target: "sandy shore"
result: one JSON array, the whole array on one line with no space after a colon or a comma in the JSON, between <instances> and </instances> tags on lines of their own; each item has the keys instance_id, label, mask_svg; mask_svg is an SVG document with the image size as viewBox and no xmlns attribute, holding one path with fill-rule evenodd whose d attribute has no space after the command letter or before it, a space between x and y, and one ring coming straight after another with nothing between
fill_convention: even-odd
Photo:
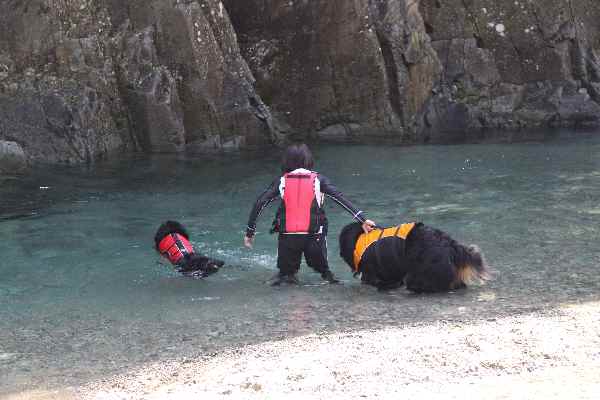
<instances>
[{"instance_id":1,"label":"sandy shore","mask_svg":"<svg viewBox=\"0 0 600 400\"><path fill-rule=\"evenodd\" d=\"M504 399L600 399L600 303L589 303L584 305L570 306L542 314L511 317L472 323L447 322L431 325L389 328L382 330L307 336L233 349L203 360L187 360L158 363L130 373L90 384L78 389L53 392L31 392L8 396L7 399L83 399L106 400L129 399L346 399L353 398L394 399L410 397L428 399L462 399L466 398Z\"/></svg>"}]
</instances>

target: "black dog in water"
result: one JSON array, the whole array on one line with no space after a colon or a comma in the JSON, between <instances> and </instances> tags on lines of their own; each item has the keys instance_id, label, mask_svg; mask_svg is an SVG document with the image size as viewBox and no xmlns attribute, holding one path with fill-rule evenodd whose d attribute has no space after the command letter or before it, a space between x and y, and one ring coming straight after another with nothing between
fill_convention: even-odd
<instances>
[{"instance_id":1,"label":"black dog in water","mask_svg":"<svg viewBox=\"0 0 600 400\"><path fill-rule=\"evenodd\" d=\"M375 286L381 290L397 288L405 284L408 290L415 292L438 292L462 288L474 281L484 282L489 278L488 268L477 246L465 246L452 239L447 233L427 226L421 223L413 223L382 229L375 229L369 233L364 233L359 223L353 223L344 227L339 237L340 255L355 273L355 276L360 275L363 282Z\"/></svg>"},{"instance_id":2,"label":"black dog in water","mask_svg":"<svg viewBox=\"0 0 600 400\"><path fill-rule=\"evenodd\" d=\"M189 240L189 235L183 226L179 223L175 221L167 221L158 228L154 238L155 248L159 253L170 261L175 266L177 271L187 276L203 278L216 272L223 266L224 262L219 260L209 258L195 252Z\"/></svg>"}]
</instances>

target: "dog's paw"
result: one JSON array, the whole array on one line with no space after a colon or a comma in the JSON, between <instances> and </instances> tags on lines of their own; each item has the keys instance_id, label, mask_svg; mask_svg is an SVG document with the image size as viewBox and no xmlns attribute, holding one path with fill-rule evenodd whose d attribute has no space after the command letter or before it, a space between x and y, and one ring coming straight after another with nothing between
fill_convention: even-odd
<instances>
[{"instance_id":1,"label":"dog's paw","mask_svg":"<svg viewBox=\"0 0 600 400\"><path fill-rule=\"evenodd\" d=\"M183 271L181 272L183 276L190 277L188 278L201 279L207 277L209 274L202 270L196 270L192 271Z\"/></svg>"},{"instance_id":2,"label":"dog's paw","mask_svg":"<svg viewBox=\"0 0 600 400\"><path fill-rule=\"evenodd\" d=\"M206 263L206 264L203 269L203 271L207 274L212 274L217 272L224 264L224 262L219 260L211 260Z\"/></svg>"}]
</instances>

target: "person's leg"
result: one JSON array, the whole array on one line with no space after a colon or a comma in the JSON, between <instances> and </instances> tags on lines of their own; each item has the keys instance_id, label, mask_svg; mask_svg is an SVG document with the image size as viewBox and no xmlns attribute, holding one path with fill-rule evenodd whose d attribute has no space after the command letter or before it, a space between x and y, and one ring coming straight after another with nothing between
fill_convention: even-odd
<instances>
[{"instance_id":1,"label":"person's leg","mask_svg":"<svg viewBox=\"0 0 600 400\"><path fill-rule=\"evenodd\" d=\"M277 266L279 270L278 276L272 285L278 285L283 282L293 283L297 283L295 276L299 269L305 239L304 235L292 235L280 234L278 240L278 251Z\"/></svg>"},{"instance_id":2,"label":"person's leg","mask_svg":"<svg viewBox=\"0 0 600 400\"><path fill-rule=\"evenodd\" d=\"M307 239L304 251L304 255L308 266L321 274L321 277L331 283L339 283L339 281L335 278L328 265L326 231L322 234L316 235L310 235Z\"/></svg>"}]
</instances>

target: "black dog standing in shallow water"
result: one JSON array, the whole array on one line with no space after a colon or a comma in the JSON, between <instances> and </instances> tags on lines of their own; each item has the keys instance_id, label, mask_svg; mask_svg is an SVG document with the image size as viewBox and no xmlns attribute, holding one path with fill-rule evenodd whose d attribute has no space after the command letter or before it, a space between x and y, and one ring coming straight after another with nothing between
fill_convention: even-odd
<instances>
[{"instance_id":1,"label":"black dog standing in shallow water","mask_svg":"<svg viewBox=\"0 0 600 400\"><path fill-rule=\"evenodd\" d=\"M340 255L355 273L355 276L360 275L363 282L375 286L380 290L394 289L406 285L407 289L417 293L426 292L439 292L462 288L473 281L483 282L489 279L488 268L477 246L465 246L452 239L447 233L427 226L421 223L411 223L383 229L377 229L369 233L364 233L359 223L353 223L344 227L339 237Z\"/></svg>"},{"instance_id":2,"label":"black dog standing in shallow water","mask_svg":"<svg viewBox=\"0 0 600 400\"><path fill-rule=\"evenodd\" d=\"M155 248L159 253L170 261L176 268L176 270L186 276L201 278L205 277L216 272L223 266L224 262L219 260L209 258L195 252L189 240L189 236L186 230L180 223L173 221L167 221L158 228L154 238Z\"/></svg>"}]
</instances>

